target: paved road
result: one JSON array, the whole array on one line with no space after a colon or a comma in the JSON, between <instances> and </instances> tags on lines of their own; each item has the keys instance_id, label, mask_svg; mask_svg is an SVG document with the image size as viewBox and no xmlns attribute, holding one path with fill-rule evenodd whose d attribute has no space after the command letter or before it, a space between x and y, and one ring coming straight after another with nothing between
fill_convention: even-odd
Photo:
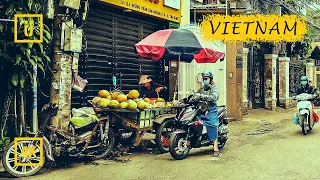
<instances>
[{"instance_id":1,"label":"paved road","mask_svg":"<svg viewBox=\"0 0 320 180\"><path fill-rule=\"evenodd\" d=\"M271 112L266 110L251 111L249 117L240 122L232 122L230 125L230 140L218 158L210 156L210 148L205 148L198 150L192 150L190 155L187 159L180 161L173 160L170 154L152 154L147 151L136 153L132 156L124 157L131 160L129 162L123 163L116 161L97 161L97 164L88 164L78 163L69 168L54 168L49 171L46 169L41 173L31 177L20 179L27 180L53 179L66 180L102 180L106 179L115 180L138 180L151 179L160 180L173 179L177 180L220 179L226 180L267 179L273 180L278 179L320 179L320 174L318 169L320 160L319 152L320 148L319 138L320 134L320 127L315 127L313 131L306 136L302 135L301 131L298 126L293 125L292 115L292 111ZM5 173L0 173L0 178L5 179Z\"/></svg>"}]
</instances>

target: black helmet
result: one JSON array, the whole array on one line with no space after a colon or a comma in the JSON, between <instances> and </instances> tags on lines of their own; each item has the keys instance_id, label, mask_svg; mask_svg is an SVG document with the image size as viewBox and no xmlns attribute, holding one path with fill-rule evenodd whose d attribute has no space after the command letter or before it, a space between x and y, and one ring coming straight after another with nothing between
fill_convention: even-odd
<instances>
[{"instance_id":1,"label":"black helmet","mask_svg":"<svg viewBox=\"0 0 320 180\"><path fill-rule=\"evenodd\" d=\"M308 77L306 76L302 76L300 79L300 83L302 86L306 86L307 85L309 81L308 82Z\"/></svg>"}]
</instances>

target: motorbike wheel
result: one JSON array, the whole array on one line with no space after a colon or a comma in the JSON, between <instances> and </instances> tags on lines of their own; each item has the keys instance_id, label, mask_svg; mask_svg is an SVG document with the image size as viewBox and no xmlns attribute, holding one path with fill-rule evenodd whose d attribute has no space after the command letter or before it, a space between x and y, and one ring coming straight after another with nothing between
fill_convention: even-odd
<instances>
[{"instance_id":1,"label":"motorbike wheel","mask_svg":"<svg viewBox=\"0 0 320 180\"><path fill-rule=\"evenodd\" d=\"M310 132L313 128L314 123L311 127L310 117L309 119L308 117L308 127Z\"/></svg>"},{"instance_id":2,"label":"motorbike wheel","mask_svg":"<svg viewBox=\"0 0 320 180\"><path fill-rule=\"evenodd\" d=\"M301 119L301 123L302 133L305 135L307 135L308 132L307 127L306 120L307 118L304 114Z\"/></svg>"},{"instance_id":3,"label":"motorbike wheel","mask_svg":"<svg viewBox=\"0 0 320 180\"><path fill-rule=\"evenodd\" d=\"M121 140L118 141L124 146L127 146L131 148L133 146L137 135L136 136L136 132L131 132L130 136L125 139ZM117 145L117 142L116 143Z\"/></svg>"},{"instance_id":4,"label":"motorbike wheel","mask_svg":"<svg viewBox=\"0 0 320 180\"><path fill-rule=\"evenodd\" d=\"M170 138L169 151L172 157L177 160L181 160L186 158L187 157L190 150L191 149L189 145L188 147L186 144L187 143L186 134L173 134Z\"/></svg>"},{"instance_id":5,"label":"motorbike wheel","mask_svg":"<svg viewBox=\"0 0 320 180\"><path fill-rule=\"evenodd\" d=\"M27 159L27 163L33 163L37 164L42 163L42 165L40 166L31 166L33 165L27 166L19 166L21 165L15 166L14 160L15 162L15 149L14 142L11 142L6 148L4 152L2 162L5 170L11 175L15 177L22 177L31 176L35 174L40 171L45 161L44 151L42 151L43 155L41 163L40 145L38 144L36 145L35 158L33 155L29 155L32 157L28 158ZM32 141L26 140L24 141L19 141L17 145L17 159L18 163L22 163L25 164L26 162L21 162L21 158L25 158L23 156L23 151L24 147L28 147L28 144L32 143Z\"/></svg>"},{"instance_id":6,"label":"motorbike wheel","mask_svg":"<svg viewBox=\"0 0 320 180\"><path fill-rule=\"evenodd\" d=\"M175 131L174 124L175 120L173 119L169 119L161 124L159 128L157 129L156 134L156 143L158 148L161 153L165 153L169 152L169 146L171 133ZM169 131L167 130L170 129Z\"/></svg>"},{"instance_id":7,"label":"motorbike wheel","mask_svg":"<svg viewBox=\"0 0 320 180\"><path fill-rule=\"evenodd\" d=\"M218 140L218 146L219 150L222 150L225 145L227 141L227 137L226 139L223 139L219 137Z\"/></svg>"},{"instance_id":8,"label":"motorbike wheel","mask_svg":"<svg viewBox=\"0 0 320 180\"><path fill-rule=\"evenodd\" d=\"M104 148L103 150L98 150L102 153L93 156L92 158L91 156L91 160L97 160L102 159L106 157L112 152L114 144L115 138L114 134L111 128L108 131L108 137L107 142L104 143L108 144Z\"/></svg>"}]
</instances>

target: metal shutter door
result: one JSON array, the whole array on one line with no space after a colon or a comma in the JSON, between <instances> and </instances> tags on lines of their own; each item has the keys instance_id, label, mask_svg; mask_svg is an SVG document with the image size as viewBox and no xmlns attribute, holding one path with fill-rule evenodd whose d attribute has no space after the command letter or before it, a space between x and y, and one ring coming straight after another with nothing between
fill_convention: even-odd
<instances>
[{"instance_id":1,"label":"metal shutter door","mask_svg":"<svg viewBox=\"0 0 320 180\"><path fill-rule=\"evenodd\" d=\"M113 32L113 28L112 24L113 19L111 16L107 16L95 11L93 8L88 17L85 28L85 33L87 41L87 49L88 57L86 62L79 62L79 70L80 76L86 78L88 81L87 87L86 87L83 95L77 92L73 92L72 99L72 107L80 107L86 104L86 99L91 99L96 96L98 91L102 89L106 89L109 90L112 84L112 50Z\"/></svg>"},{"instance_id":2,"label":"metal shutter door","mask_svg":"<svg viewBox=\"0 0 320 180\"><path fill-rule=\"evenodd\" d=\"M91 99L96 96L98 91L102 89L109 90L113 88L112 81L113 72L117 74L121 73L121 77L117 77L117 84L121 84L121 90L125 93L132 89L138 89L138 84L140 75L150 75L157 83L163 83L163 67L161 63L152 60L139 57L135 51L135 44L147 36L161 28L162 22L148 17L136 17L132 14L122 15L122 11L99 4L94 4L89 14L85 29L85 33L87 37L87 45L88 59L84 62L79 62L80 67L79 70L81 72L80 76L85 78L89 81L83 95L78 95L79 93L73 92L72 103L73 101L73 107L78 107L85 104L87 99Z\"/></svg>"}]
</instances>

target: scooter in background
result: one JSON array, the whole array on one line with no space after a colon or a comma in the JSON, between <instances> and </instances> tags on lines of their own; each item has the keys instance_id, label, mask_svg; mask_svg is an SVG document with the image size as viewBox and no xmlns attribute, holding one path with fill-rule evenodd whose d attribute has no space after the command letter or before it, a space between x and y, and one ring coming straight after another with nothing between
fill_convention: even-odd
<instances>
[{"instance_id":1,"label":"scooter in background","mask_svg":"<svg viewBox=\"0 0 320 180\"><path fill-rule=\"evenodd\" d=\"M294 119L295 123L300 125L302 129L302 133L306 136L309 130L310 132L313 128L315 123L314 122L315 119L314 118L313 110L314 106L312 102L310 101L316 97L317 96L313 94L303 93L299 95L297 95L294 99L294 100L298 100L297 107L297 112Z\"/></svg>"}]
</instances>

